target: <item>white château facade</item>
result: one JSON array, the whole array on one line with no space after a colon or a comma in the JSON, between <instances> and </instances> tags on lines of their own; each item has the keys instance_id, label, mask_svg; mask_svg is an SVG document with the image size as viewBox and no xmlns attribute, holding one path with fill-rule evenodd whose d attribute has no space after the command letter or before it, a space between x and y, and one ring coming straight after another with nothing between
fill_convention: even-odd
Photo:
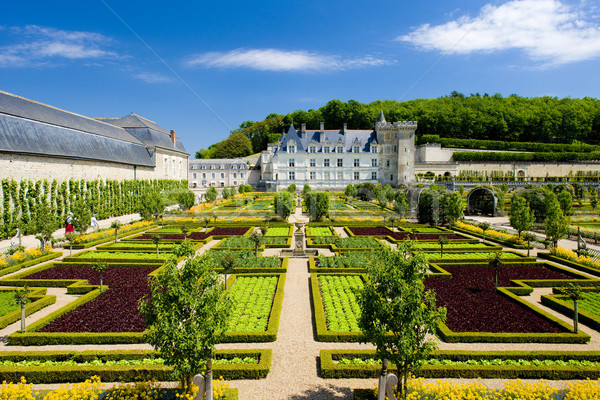
<instances>
[{"instance_id":1,"label":"white ch\u00e2teau facade","mask_svg":"<svg viewBox=\"0 0 600 400\"><path fill-rule=\"evenodd\" d=\"M293 184L300 186L307 184L316 189L342 188L350 184L370 182L394 186L413 183L415 179L414 163L416 122L408 121L388 123L382 111L373 130L348 130L345 123L342 130L325 130L322 122L320 129L307 131L303 123L300 130L296 130L293 124L277 144L271 144L267 150L261 153L261 180L266 186L267 190L278 190Z\"/></svg>"}]
</instances>

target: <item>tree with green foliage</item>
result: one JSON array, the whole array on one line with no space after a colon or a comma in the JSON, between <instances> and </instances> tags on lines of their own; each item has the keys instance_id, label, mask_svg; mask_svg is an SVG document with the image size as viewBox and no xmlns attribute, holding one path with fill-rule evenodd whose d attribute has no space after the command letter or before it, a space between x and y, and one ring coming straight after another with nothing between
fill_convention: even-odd
<instances>
[{"instance_id":1,"label":"tree with green foliage","mask_svg":"<svg viewBox=\"0 0 600 400\"><path fill-rule=\"evenodd\" d=\"M535 241L536 240L536 236L532 233L528 232L525 232L523 235L523 240L525 240L527 244L527 255L529 258L530 254L530 243Z\"/></svg>"},{"instance_id":2,"label":"tree with green foliage","mask_svg":"<svg viewBox=\"0 0 600 400\"><path fill-rule=\"evenodd\" d=\"M194 256L196 251L194 246L191 241L187 240L184 240L179 244L175 246L174 247L171 252L177 258L185 257L187 258L192 257Z\"/></svg>"},{"instance_id":3,"label":"tree with green foliage","mask_svg":"<svg viewBox=\"0 0 600 400\"><path fill-rule=\"evenodd\" d=\"M65 234L65 238L69 244L69 256L72 256L72 246L75 240L76 236L76 234L72 232L70 232ZM116 243L116 240L115 241Z\"/></svg>"},{"instance_id":4,"label":"tree with green foliage","mask_svg":"<svg viewBox=\"0 0 600 400\"><path fill-rule=\"evenodd\" d=\"M395 212L400 216L405 216L408 214L410 207L405 194L403 191L399 191L396 197L393 202L393 207Z\"/></svg>"},{"instance_id":5,"label":"tree with green foliage","mask_svg":"<svg viewBox=\"0 0 600 400\"><path fill-rule=\"evenodd\" d=\"M208 188L205 194L205 198L207 202L214 202L216 199L218 195L218 193L215 187L213 186L212 186Z\"/></svg>"},{"instance_id":6,"label":"tree with green foliage","mask_svg":"<svg viewBox=\"0 0 600 400\"><path fill-rule=\"evenodd\" d=\"M27 284L23 288L19 289L15 289L14 294L14 298L16 302L20 305L21 313L21 328L20 332L25 333L26 331L26 322L25 324L26 313L25 309L27 304L30 300L28 297L29 291Z\"/></svg>"},{"instance_id":7,"label":"tree with green foliage","mask_svg":"<svg viewBox=\"0 0 600 400\"><path fill-rule=\"evenodd\" d=\"M302 194L305 199L309 192L311 192L311 188L309 184L305 183L303 187L303 191Z\"/></svg>"},{"instance_id":8,"label":"tree with green foliage","mask_svg":"<svg viewBox=\"0 0 600 400\"><path fill-rule=\"evenodd\" d=\"M574 333L578 334L578 301L583 300L583 293L582 288L578 285L574 285L573 283L569 283L569 286L561 289L562 294L563 294L573 302L574 308L573 313L573 317Z\"/></svg>"},{"instance_id":9,"label":"tree with green foliage","mask_svg":"<svg viewBox=\"0 0 600 400\"><path fill-rule=\"evenodd\" d=\"M440 246L440 258L443 258L443 246L449 242L448 238L444 235L439 235L438 238L438 242Z\"/></svg>"},{"instance_id":10,"label":"tree with green foliage","mask_svg":"<svg viewBox=\"0 0 600 400\"><path fill-rule=\"evenodd\" d=\"M482 222L477 225L482 231L483 235L482 239L485 243L486 231L490 229L490 225L491 226L489 222Z\"/></svg>"},{"instance_id":11,"label":"tree with green foliage","mask_svg":"<svg viewBox=\"0 0 600 400\"><path fill-rule=\"evenodd\" d=\"M232 197L232 195L229 189L230 188L224 187L221 194L223 199L228 199Z\"/></svg>"},{"instance_id":12,"label":"tree with green foliage","mask_svg":"<svg viewBox=\"0 0 600 400\"><path fill-rule=\"evenodd\" d=\"M449 227L455 222L463 216L464 207L463 202L461 196L457 193L445 193L440 197L439 214L439 218L441 223Z\"/></svg>"},{"instance_id":13,"label":"tree with green foliage","mask_svg":"<svg viewBox=\"0 0 600 400\"><path fill-rule=\"evenodd\" d=\"M193 192L191 190L187 189L182 189L184 190L178 190L176 196L176 200L182 210L187 210L193 207L195 203L195 196Z\"/></svg>"},{"instance_id":14,"label":"tree with green foliage","mask_svg":"<svg viewBox=\"0 0 600 400\"><path fill-rule=\"evenodd\" d=\"M568 190L562 190L556 196L559 203L564 216L567 216L572 215L573 196L572 195Z\"/></svg>"},{"instance_id":15,"label":"tree with green foliage","mask_svg":"<svg viewBox=\"0 0 600 400\"><path fill-rule=\"evenodd\" d=\"M233 131L228 138L212 145L207 149L202 149L196 152L196 159L202 158L206 159L211 158L235 158L248 156L254 153L251 140L244 134L238 131Z\"/></svg>"},{"instance_id":16,"label":"tree with green foliage","mask_svg":"<svg viewBox=\"0 0 600 400\"><path fill-rule=\"evenodd\" d=\"M152 346L165 363L173 368L181 384L181 388L188 393L192 393L192 377L205 368L206 394L212 394L212 360L216 354L215 345L220 342L222 336L225 332L233 306L232 301L227 297L220 278L206 258L201 258L187 258L182 268L177 268L176 262L168 261L161 273L150 278L151 295L144 297L140 302L139 307L148 327L143 339Z\"/></svg>"},{"instance_id":17,"label":"tree with green foliage","mask_svg":"<svg viewBox=\"0 0 600 400\"><path fill-rule=\"evenodd\" d=\"M320 220L329 213L329 193L325 192L315 191L311 191L306 195L305 199L307 212L312 220Z\"/></svg>"},{"instance_id":18,"label":"tree with green foliage","mask_svg":"<svg viewBox=\"0 0 600 400\"><path fill-rule=\"evenodd\" d=\"M232 273L237 266L238 260L234 253L228 251L221 259L220 267L223 268L225 286L225 290L227 290L227 275ZM256 256L257 249L255 254Z\"/></svg>"},{"instance_id":19,"label":"tree with green foliage","mask_svg":"<svg viewBox=\"0 0 600 400\"><path fill-rule=\"evenodd\" d=\"M140 198L139 209L140 214L144 220L150 220L153 218L157 219L160 214L162 214L165 208L165 205L162 198L160 194L154 191L144 193Z\"/></svg>"},{"instance_id":20,"label":"tree with green foliage","mask_svg":"<svg viewBox=\"0 0 600 400\"><path fill-rule=\"evenodd\" d=\"M279 217L283 219L287 219L292 213L295 209L295 205L294 196L291 192L287 191L279 192L274 194L274 211Z\"/></svg>"},{"instance_id":21,"label":"tree with green foliage","mask_svg":"<svg viewBox=\"0 0 600 400\"><path fill-rule=\"evenodd\" d=\"M92 214L89 206L85 200L81 196L72 204L73 220L73 226L76 232L77 232L81 235L85 234L90 225L90 222Z\"/></svg>"},{"instance_id":22,"label":"tree with green foliage","mask_svg":"<svg viewBox=\"0 0 600 400\"><path fill-rule=\"evenodd\" d=\"M250 234L249 238L254 244L255 252L255 256L258 257L258 250L261 245L263 241L263 234L256 231L254 231Z\"/></svg>"},{"instance_id":23,"label":"tree with green foliage","mask_svg":"<svg viewBox=\"0 0 600 400\"><path fill-rule=\"evenodd\" d=\"M114 242L116 243L118 238L118 232L120 228L122 225L119 220L113 220L110 226L113 230L114 229L115 238Z\"/></svg>"},{"instance_id":24,"label":"tree with green foliage","mask_svg":"<svg viewBox=\"0 0 600 400\"><path fill-rule=\"evenodd\" d=\"M546 207L545 232L555 248L557 246L558 240L564 238L568 230L569 223L568 218L564 217L561 207L556 197L548 197Z\"/></svg>"},{"instance_id":25,"label":"tree with green foliage","mask_svg":"<svg viewBox=\"0 0 600 400\"><path fill-rule=\"evenodd\" d=\"M445 320L446 309L436 307L434 292L425 290L424 281L428 268L427 260L421 254L412 252L412 242L403 242L398 245L398 250L382 249L367 267L367 274L364 286L359 295L360 314L359 325L365 336L365 341L376 345L376 356L383 361L382 375L385 375L387 359L396 365L399 377L398 388L399 398L406 398L406 385L409 374L416 372L436 348L436 342L427 337L435 335L437 325ZM379 391L385 390L380 386Z\"/></svg>"},{"instance_id":26,"label":"tree with green foliage","mask_svg":"<svg viewBox=\"0 0 600 400\"><path fill-rule=\"evenodd\" d=\"M349 184L346 188L344 194L350 199L355 198L357 193L357 189L356 188L353 184Z\"/></svg>"},{"instance_id":27,"label":"tree with green foliage","mask_svg":"<svg viewBox=\"0 0 600 400\"><path fill-rule=\"evenodd\" d=\"M512 198L510 211L509 218L510 225L518 232L518 236L521 237L521 233L531 229L533 225L534 217L533 212L532 212L526 199L516 193Z\"/></svg>"},{"instance_id":28,"label":"tree with green foliage","mask_svg":"<svg viewBox=\"0 0 600 400\"><path fill-rule=\"evenodd\" d=\"M156 258L160 257L159 256L159 242L161 241L162 237L159 235L153 235L151 239L152 243L156 246Z\"/></svg>"},{"instance_id":29,"label":"tree with green foliage","mask_svg":"<svg viewBox=\"0 0 600 400\"><path fill-rule=\"evenodd\" d=\"M58 224L56 218L52 214L51 209L46 201L42 201L38 206L35 213L35 217L32 222L33 224L33 231L37 233L36 237L40 242L41 248L45 248L46 244L52 240L52 235L58 228Z\"/></svg>"},{"instance_id":30,"label":"tree with green foliage","mask_svg":"<svg viewBox=\"0 0 600 400\"><path fill-rule=\"evenodd\" d=\"M108 269L108 264L106 263L96 263L92 265L92 269L98 272L99 272L100 278L100 293L104 292L103 291L103 272Z\"/></svg>"},{"instance_id":31,"label":"tree with green foliage","mask_svg":"<svg viewBox=\"0 0 600 400\"><path fill-rule=\"evenodd\" d=\"M188 226L184 225L183 224L180 228L180 230L184 236L184 240L187 240L187 235L190 231L190 228Z\"/></svg>"},{"instance_id":32,"label":"tree with green foliage","mask_svg":"<svg viewBox=\"0 0 600 400\"><path fill-rule=\"evenodd\" d=\"M429 224L433 226L439 225L440 217L440 201L444 190L441 188L433 185L422 191L418 203L418 219L420 224Z\"/></svg>"},{"instance_id":33,"label":"tree with green foliage","mask_svg":"<svg viewBox=\"0 0 600 400\"><path fill-rule=\"evenodd\" d=\"M494 281L495 289L499 288L498 287L498 268L502 265L502 261L501 257L502 253L498 251L499 252L494 252L493 256L490 259L488 263L489 267L494 271Z\"/></svg>"},{"instance_id":34,"label":"tree with green foliage","mask_svg":"<svg viewBox=\"0 0 600 400\"><path fill-rule=\"evenodd\" d=\"M291 184L291 186L290 184L286 190L291 193L295 193L297 189L296 185L295 184Z\"/></svg>"}]
</instances>

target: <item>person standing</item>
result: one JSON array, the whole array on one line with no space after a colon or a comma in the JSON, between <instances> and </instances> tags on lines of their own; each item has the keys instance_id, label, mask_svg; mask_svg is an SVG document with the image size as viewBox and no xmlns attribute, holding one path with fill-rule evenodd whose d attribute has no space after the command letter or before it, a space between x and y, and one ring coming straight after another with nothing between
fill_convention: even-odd
<instances>
[{"instance_id":1,"label":"person standing","mask_svg":"<svg viewBox=\"0 0 600 400\"><path fill-rule=\"evenodd\" d=\"M71 212L69 212L67 217L65 221L66 222L65 233L72 233L74 232L73 219L73 213Z\"/></svg>"},{"instance_id":2,"label":"person standing","mask_svg":"<svg viewBox=\"0 0 600 400\"><path fill-rule=\"evenodd\" d=\"M92 230L96 230L99 229L99 225L97 220L96 218L96 214L93 214L91 218L91 223L90 223Z\"/></svg>"}]
</instances>

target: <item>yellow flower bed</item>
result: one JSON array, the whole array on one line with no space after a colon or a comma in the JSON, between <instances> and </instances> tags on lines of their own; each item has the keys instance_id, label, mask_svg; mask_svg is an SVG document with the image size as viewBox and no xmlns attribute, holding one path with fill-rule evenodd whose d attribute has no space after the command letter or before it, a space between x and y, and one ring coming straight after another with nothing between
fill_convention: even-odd
<instances>
[{"instance_id":1,"label":"yellow flower bed","mask_svg":"<svg viewBox=\"0 0 600 400\"><path fill-rule=\"evenodd\" d=\"M554 255L554 256L568 260L600 270L600 262L596 261L589 257L584 256L580 256L576 253L570 250L568 250L558 246L559 247L554 247L550 248L550 254Z\"/></svg>"},{"instance_id":2,"label":"yellow flower bed","mask_svg":"<svg viewBox=\"0 0 600 400\"><path fill-rule=\"evenodd\" d=\"M16 252L11 255L0 256L0 269L10 266L16 265L20 263L38 258L44 256L52 251L52 247L47 245L44 249L38 248L33 248L22 250Z\"/></svg>"},{"instance_id":3,"label":"yellow flower bed","mask_svg":"<svg viewBox=\"0 0 600 400\"><path fill-rule=\"evenodd\" d=\"M112 227L108 229L100 230L83 235L75 237L73 243L87 243L92 242L109 237L114 237L115 231ZM118 230L118 233L125 233L144 228L146 228L153 223L149 221L140 221L130 224L121 226Z\"/></svg>"},{"instance_id":4,"label":"yellow flower bed","mask_svg":"<svg viewBox=\"0 0 600 400\"><path fill-rule=\"evenodd\" d=\"M517 235L513 235L503 232L492 229L486 229L485 234L486 238L491 238L503 241L508 243L526 246L527 244L524 240L520 239ZM476 226L459 221L457 221L452 225L454 226L472 233L483 236L483 230Z\"/></svg>"}]
</instances>

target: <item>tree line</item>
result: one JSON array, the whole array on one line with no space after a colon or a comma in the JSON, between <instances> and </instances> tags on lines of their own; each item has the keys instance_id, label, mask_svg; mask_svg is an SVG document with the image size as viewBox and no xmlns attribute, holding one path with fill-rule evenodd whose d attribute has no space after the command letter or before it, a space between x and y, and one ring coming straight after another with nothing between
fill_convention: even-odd
<instances>
[{"instance_id":1,"label":"tree line","mask_svg":"<svg viewBox=\"0 0 600 400\"><path fill-rule=\"evenodd\" d=\"M282 132L287 130L292 123L297 127L305 122L307 129L316 130L320 128L320 122L325 122L325 129L341 129L345 122L350 129L372 129L382 109L388 121L418 120L417 135L437 135L443 138L474 139L486 139L492 137L499 141L512 142L534 142L571 144L580 142L594 144L600 143L600 100L588 97L577 99L552 97L548 96L529 98L512 95L504 97L499 94L489 95L472 94L467 96L454 91L450 95L434 99L418 99L400 102L394 100L376 101L367 104L352 100L346 101L332 100L319 109L299 110L283 115L271 113L263 121L245 121L226 139L196 153L196 158L227 158L244 156L265 150L268 144L279 141Z\"/></svg>"}]
</instances>

